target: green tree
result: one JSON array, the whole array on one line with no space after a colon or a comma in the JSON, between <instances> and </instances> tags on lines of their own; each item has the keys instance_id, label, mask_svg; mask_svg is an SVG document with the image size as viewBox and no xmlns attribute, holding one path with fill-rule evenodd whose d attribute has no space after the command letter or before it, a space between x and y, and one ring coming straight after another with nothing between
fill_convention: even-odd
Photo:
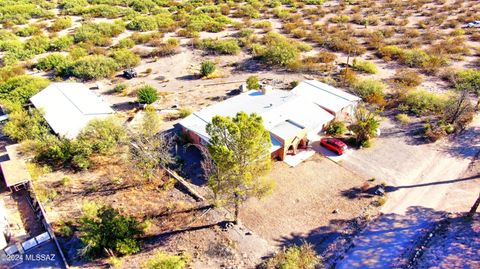
<instances>
[{"instance_id":1,"label":"green tree","mask_svg":"<svg viewBox=\"0 0 480 269\"><path fill-rule=\"evenodd\" d=\"M115 254L126 255L132 254L139 251L140 247L136 238L144 233L140 223L132 217L121 215L119 211L111 207L103 206L93 213L94 217L90 211L90 214L84 214L80 220L80 238L84 245L83 254L89 257L96 257L105 255L105 252L114 252Z\"/></svg>"},{"instance_id":2,"label":"green tree","mask_svg":"<svg viewBox=\"0 0 480 269\"><path fill-rule=\"evenodd\" d=\"M158 100L158 94L157 90L154 87L147 85L139 89L137 96L137 99L139 103L144 104L151 104Z\"/></svg>"},{"instance_id":3,"label":"green tree","mask_svg":"<svg viewBox=\"0 0 480 269\"><path fill-rule=\"evenodd\" d=\"M305 242L302 246L295 246L289 247L281 251L261 265L261 268L266 269L315 269L321 262L316 253L312 245Z\"/></svg>"},{"instance_id":4,"label":"green tree","mask_svg":"<svg viewBox=\"0 0 480 269\"><path fill-rule=\"evenodd\" d=\"M207 132L210 136L210 140L208 146L208 150L215 166L214 173L209 180L209 186L214 192L216 201L222 204L232 201L235 209L234 218L234 222L237 223L241 203L251 196L261 197L269 193L273 186L271 181L265 178L271 167L271 162L270 149L271 145L270 134L264 127L262 118L255 114L248 115L243 112L239 112L234 118L218 116L213 117L212 122L207 125Z\"/></svg>"},{"instance_id":5,"label":"green tree","mask_svg":"<svg viewBox=\"0 0 480 269\"><path fill-rule=\"evenodd\" d=\"M120 124L117 119L113 117L110 117L105 119L96 119L89 122L87 126L82 130L78 136L78 140L92 148L93 152L101 154L108 154L118 149L119 145L125 141L127 137L124 127Z\"/></svg>"},{"instance_id":6,"label":"green tree","mask_svg":"<svg viewBox=\"0 0 480 269\"><path fill-rule=\"evenodd\" d=\"M210 61L209 61L202 62L201 67L201 68L200 72L203 77L206 77L211 74L215 71L216 67L215 63L214 63Z\"/></svg>"},{"instance_id":7,"label":"green tree","mask_svg":"<svg viewBox=\"0 0 480 269\"><path fill-rule=\"evenodd\" d=\"M27 103L30 97L31 97L37 93L42 89L46 88L50 84L49 80L40 77L36 77L29 75L21 75L17 76L11 77L4 81L0 81L0 100L18 104L23 105Z\"/></svg>"},{"instance_id":8,"label":"green tree","mask_svg":"<svg viewBox=\"0 0 480 269\"><path fill-rule=\"evenodd\" d=\"M356 141L358 145L365 146L365 147L369 146L369 142L371 138L376 136L377 130L380 125L380 121L376 117L376 113L370 111L363 106L358 106L354 114L355 118L355 122L351 125L349 127L355 134Z\"/></svg>"},{"instance_id":9,"label":"green tree","mask_svg":"<svg viewBox=\"0 0 480 269\"><path fill-rule=\"evenodd\" d=\"M31 140L39 139L46 135L50 133L48 126L45 121L42 114L37 109L33 109L28 112L20 108L10 112L8 121L3 128L3 132L8 136L14 140L18 141Z\"/></svg>"},{"instance_id":10,"label":"green tree","mask_svg":"<svg viewBox=\"0 0 480 269\"><path fill-rule=\"evenodd\" d=\"M247 84L247 88L250 90L258 90L260 87L259 80L257 76L252 76L248 77L246 82Z\"/></svg>"}]
</instances>

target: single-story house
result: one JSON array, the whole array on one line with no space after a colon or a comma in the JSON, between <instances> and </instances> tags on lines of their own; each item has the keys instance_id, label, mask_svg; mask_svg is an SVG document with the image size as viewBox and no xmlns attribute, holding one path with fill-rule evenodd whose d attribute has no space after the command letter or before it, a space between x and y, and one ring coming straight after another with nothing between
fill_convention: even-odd
<instances>
[{"instance_id":1,"label":"single-story house","mask_svg":"<svg viewBox=\"0 0 480 269\"><path fill-rule=\"evenodd\" d=\"M298 149L307 147L309 141L308 137L316 135L323 130L326 125L335 118L334 112L350 111L350 107L354 107L358 99L348 96L353 102L347 102L340 90L334 88L325 93L320 88L318 93L307 87L311 81L299 83L300 90L296 88L291 91L275 90L266 85L259 91L253 90L242 93L236 96L193 113L180 122L184 133L196 144L207 145L209 137L206 131L206 127L213 117L217 115L234 117L238 112L243 111L249 114L254 113L262 116L265 128L270 132L272 144L270 151L273 158L284 159L287 154L295 154ZM332 111L328 110L323 106L334 109ZM329 104L330 101L339 104Z\"/></svg>"},{"instance_id":2,"label":"single-story house","mask_svg":"<svg viewBox=\"0 0 480 269\"><path fill-rule=\"evenodd\" d=\"M44 114L44 118L56 134L70 139L75 138L84 127L92 120L105 118L113 114L113 110L103 99L92 92L83 83L53 83L29 99L37 109L41 109Z\"/></svg>"},{"instance_id":3,"label":"single-story house","mask_svg":"<svg viewBox=\"0 0 480 269\"><path fill-rule=\"evenodd\" d=\"M324 83L314 80L305 80L292 90L292 93L303 96L311 100L335 116L335 119L340 120L348 120L353 114L357 105L362 100L359 97L346 92Z\"/></svg>"}]
</instances>

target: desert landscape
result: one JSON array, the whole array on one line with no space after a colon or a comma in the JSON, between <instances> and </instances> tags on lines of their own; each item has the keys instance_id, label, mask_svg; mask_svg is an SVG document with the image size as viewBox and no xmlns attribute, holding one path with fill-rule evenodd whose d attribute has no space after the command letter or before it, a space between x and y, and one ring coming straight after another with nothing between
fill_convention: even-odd
<instances>
[{"instance_id":1,"label":"desert landscape","mask_svg":"<svg viewBox=\"0 0 480 269\"><path fill-rule=\"evenodd\" d=\"M365 0L251 0L247 1L167 0L0 0L0 103L2 111L2 153L8 157L7 145L20 144L19 153L31 177L24 195L34 198L30 205L42 204L47 225L39 231L28 228L29 215L19 213L27 203L15 206L6 177L2 192L10 215L15 215L15 227L33 238L52 228L51 248L36 249L42 255L55 248L60 267L85 268L390 268L458 268L460 263L471 269L480 265L477 235L480 227L478 213L464 218L480 193L479 155L480 151L480 25L480 2L472 0ZM257 177L272 180L262 195L249 195L249 190L263 187L254 176L243 180L254 185L236 186L234 196L222 200L214 183L221 169L209 142L197 143L186 135L184 121L222 102L265 87L283 93L291 93L304 81L317 81L358 97L358 108L348 120L336 117L321 129L320 136L342 140L348 151L341 156L326 155L321 149L320 140L309 139L311 155L298 164L274 160L264 167L268 171ZM63 83L80 83L109 108L109 117L91 121L72 138L59 133L51 123L46 110L38 107L32 99L43 90ZM9 268L42 268L42 261L13 264L6 251L6 258L0 255L0 264ZM90 100L77 106L93 112L95 104ZM52 107L62 107L58 100L46 98ZM107 233L112 230L125 237L120 239ZM455 238L461 240L461 246L455 245ZM450 244L442 247L443 238ZM208 136L215 133L207 127Z\"/></svg>"}]
</instances>

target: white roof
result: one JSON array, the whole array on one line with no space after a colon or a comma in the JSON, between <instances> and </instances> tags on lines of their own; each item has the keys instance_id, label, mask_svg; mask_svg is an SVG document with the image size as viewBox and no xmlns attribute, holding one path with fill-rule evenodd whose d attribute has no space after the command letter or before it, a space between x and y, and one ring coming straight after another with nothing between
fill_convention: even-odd
<instances>
[{"instance_id":1,"label":"white roof","mask_svg":"<svg viewBox=\"0 0 480 269\"><path fill-rule=\"evenodd\" d=\"M325 110L317 103L322 100L317 100L312 97L308 98L302 94L298 94L294 91L269 90L267 94L263 94L258 91L252 90L228 99L193 113L181 121L180 125L196 133L206 141L208 141L209 137L206 131L206 127L213 117L217 115L234 117L238 112L242 111L248 114L255 113L262 116L265 128L278 137L285 139L291 138L295 134L304 129L313 130L332 120L334 116ZM276 139L272 139L272 145L271 152L281 147Z\"/></svg>"},{"instance_id":2,"label":"white roof","mask_svg":"<svg viewBox=\"0 0 480 269\"><path fill-rule=\"evenodd\" d=\"M109 116L114 112L109 105L91 91L82 83L52 83L46 88L29 99L33 105L44 112L44 116L46 120L55 133L66 138L75 138L79 133L91 120L104 118Z\"/></svg>"},{"instance_id":3,"label":"white roof","mask_svg":"<svg viewBox=\"0 0 480 269\"><path fill-rule=\"evenodd\" d=\"M321 82L314 80L305 80L292 90L293 93L303 96L313 101L317 104L326 109L335 113L340 111L344 108L352 104L361 100L361 98Z\"/></svg>"}]
</instances>

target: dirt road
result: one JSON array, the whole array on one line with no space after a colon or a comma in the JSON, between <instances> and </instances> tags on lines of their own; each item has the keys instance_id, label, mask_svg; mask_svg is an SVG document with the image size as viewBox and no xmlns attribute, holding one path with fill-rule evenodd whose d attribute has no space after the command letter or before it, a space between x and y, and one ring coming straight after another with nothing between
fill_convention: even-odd
<instances>
[{"instance_id":1,"label":"dirt road","mask_svg":"<svg viewBox=\"0 0 480 269\"><path fill-rule=\"evenodd\" d=\"M405 265L413 248L419 240L426 236L436 223L446 212L459 211L467 211L480 191L480 171L468 171L473 159L480 150L480 117L477 117L469 129L451 141L443 141L436 145L419 145L407 141L408 138L388 121L383 125L385 129L384 137L377 139L378 146L364 151L357 151L346 161L342 165L350 169L354 169L370 177L380 178L389 185L388 192L388 199L381 211L385 214L370 224L354 241L354 246L338 264L336 268L392 268Z\"/></svg>"}]
</instances>

